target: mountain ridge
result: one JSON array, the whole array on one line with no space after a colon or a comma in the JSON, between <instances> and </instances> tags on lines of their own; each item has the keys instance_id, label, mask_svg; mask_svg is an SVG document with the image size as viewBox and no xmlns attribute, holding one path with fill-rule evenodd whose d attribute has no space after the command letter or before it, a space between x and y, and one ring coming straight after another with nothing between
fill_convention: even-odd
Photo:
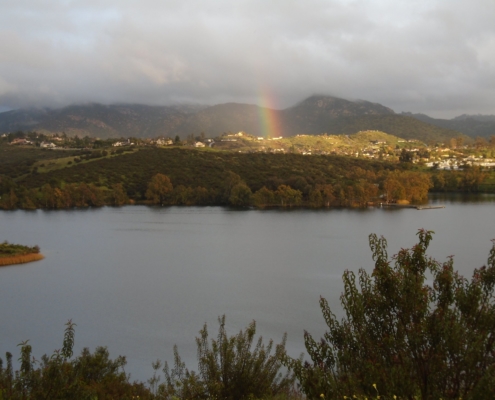
<instances>
[{"instance_id":1,"label":"mountain ridge","mask_svg":"<svg viewBox=\"0 0 495 400\"><path fill-rule=\"evenodd\" d=\"M401 115L413 117L423 122L443 128L457 131L471 138L481 137L486 139L495 134L495 115L483 115L479 114L473 115L465 114L449 119L441 119L429 117L428 115L420 113L412 114L414 113L402 113Z\"/></svg>"},{"instance_id":2,"label":"mountain ridge","mask_svg":"<svg viewBox=\"0 0 495 400\"><path fill-rule=\"evenodd\" d=\"M154 106L142 104L116 104L106 105L95 103L72 105L58 109L24 109L7 111L0 114L0 133L12 132L18 130L27 130L54 133L64 132L70 136L90 136L104 138L177 136L184 138L190 135L198 136L201 132L210 137L215 137L224 133L243 131L256 136L293 136L299 134L350 134L361 130L376 129L407 139L417 139L427 142L443 142L460 135L458 131L422 120L412 115L397 114L391 109L378 103L362 100L353 101L330 96L313 95L290 107L280 110L265 108L254 104L236 103L224 103L211 106L191 105ZM263 129L263 120L267 115L278 129L267 132Z\"/></svg>"}]
</instances>

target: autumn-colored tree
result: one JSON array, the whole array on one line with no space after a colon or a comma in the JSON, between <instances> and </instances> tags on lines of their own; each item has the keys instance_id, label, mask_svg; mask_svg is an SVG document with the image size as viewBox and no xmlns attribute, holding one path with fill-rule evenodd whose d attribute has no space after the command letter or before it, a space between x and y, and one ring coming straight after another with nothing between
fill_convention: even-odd
<instances>
[{"instance_id":1,"label":"autumn-colored tree","mask_svg":"<svg viewBox=\"0 0 495 400\"><path fill-rule=\"evenodd\" d=\"M402 179L403 184L405 191L406 199L413 202L419 202L427 200L428 196L428 192L431 187L433 187L430 176L424 173L409 171L405 171L399 174L399 179Z\"/></svg>"},{"instance_id":2,"label":"autumn-colored tree","mask_svg":"<svg viewBox=\"0 0 495 400\"><path fill-rule=\"evenodd\" d=\"M29 190L24 188L22 191L21 195L20 204L20 208L28 210L32 210L37 208L36 199L36 191L33 189Z\"/></svg>"},{"instance_id":3,"label":"autumn-colored tree","mask_svg":"<svg viewBox=\"0 0 495 400\"><path fill-rule=\"evenodd\" d=\"M201 205L211 204L211 198L212 197L210 191L204 187L200 186L197 186L197 187L193 189L193 192L194 204Z\"/></svg>"},{"instance_id":4,"label":"autumn-colored tree","mask_svg":"<svg viewBox=\"0 0 495 400\"><path fill-rule=\"evenodd\" d=\"M428 174L411 171L399 171L395 170L387 174L382 184L386 199L389 201L394 200L405 200L417 202L423 201L427 199L429 189L434 186Z\"/></svg>"},{"instance_id":5,"label":"autumn-colored tree","mask_svg":"<svg viewBox=\"0 0 495 400\"><path fill-rule=\"evenodd\" d=\"M223 192L222 197L222 201L227 204L229 203L229 199L231 195L233 188L237 185L244 182L239 175L231 171L227 171L224 175L223 183L222 188Z\"/></svg>"},{"instance_id":6,"label":"autumn-colored tree","mask_svg":"<svg viewBox=\"0 0 495 400\"><path fill-rule=\"evenodd\" d=\"M102 190L92 184L88 185L82 182L78 187L79 194L81 203L80 207L101 207L104 203Z\"/></svg>"},{"instance_id":7,"label":"autumn-colored tree","mask_svg":"<svg viewBox=\"0 0 495 400\"><path fill-rule=\"evenodd\" d=\"M309 194L308 198L309 204L312 207L322 207L324 203L323 201L323 197L320 191L315 189L312 189Z\"/></svg>"},{"instance_id":8,"label":"autumn-colored tree","mask_svg":"<svg viewBox=\"0 0 495 400\"><path fill-rule=\"evenodd\" d=\"M462 179L461 182L463 190L469 192L477 192L479 189L479 185L483 182L486 177L486 175L479 166L473 166L466 169L462 175Z\"/></svg>"},{"instance_id":9,"label":"autumn-colored tree","mask_svg":"<svg viewBox=\"0 0 495 400\"><path fill-rule=\"evenodd\" d=\"M146 193L146 198L152 202L152 204L164 205L166 200L173 189L173 186L169 178L163 174L159 173L154 175L148 185Z\"/></svg>"},{"instance_id":10,"label":"autumn-colored tree","mask_svg":"<svg viewBox=\"0 0 495 400\"><path fill-rule=\"evenodd\" d=\"M18 198L13 188L7 193L2 195L0 199L0 207L5 209L10 210L17 208L19 199Z\"/></svg>"},{"instance_id":11,"label":"autumn-colored tree","mask_svg":"<svg viewBox=\"0 0 495 400\"><path fill-rule=\"evenodd\" d=\"M439 172L433 175L432 179L434 191L444 191L446 186L446 179L444 170Z\"/></svg>"},{"instance_id":12,"label":"autumn-colored tree","mask_svg":"<svg viewBox=\"0 0 495 400\"><path fill-rule=\"evenodd\" d=\"M252 200L254 205L261 208L269 206L274 204L275 202L275 193L271 190L264 186L263 187L254 193Z\"/></svg>"},{"instance_id":13,"label":"autumn-colored tree","mask_svg":"<svg viewBox=\"0 0 495 400\"><path fill-rule=\"evenodd\" d=\"M51 185L48 183L42 186L40 192L41 190L41 196L40 200L43 207L46 208L55 208L56 204L56 200L54 196L54 190Z\"/></svg>"},{"instance_id":14,"label":"autumn-colored tree","mask_svg":"<svg viewBox=\"0 0 495 400\"><path fill-rule=\"evenodd\" d=\"M317 184L313 190L309 194L309 201L311 206L316 207L322 207L320 206L328 207L335 201L335 197L333 192L334 190L332 185L328 184Z\"/></svg>"},{"instance_id":15,"label":"autumn-colored tree","mask_svg":"<svg viewBox=\"0 0 495 400\"><path fill-rule=\"evenodd\" d=\"M124 189L123 185L121 183L117 183L117 184L112 185L112 195L111 193L112 204L115 206L121 206L127 204L129 200L127 194Z\"/></svg>"},{"instance_id":16,"label":"autumn-colored tree","mask_svg":"<svg viewBox=\"0 0 495 400\"><path fill-rule=\"evenodd\" d=\"M244 183L242 182L235 185L232 189L229 198L229 204L234 206L243 207L251 205L252 190Z\"/></svg>"},{"instance_id":17,"label":"autumn-colored tree","mask_svg":"<svg viewBox=\"0 0 495 400\"><path fill-rule=\"evenodd\" d=\"M291 207L295 205L299 205L302 200L302 193L298 190L293 189L289 186L285 185L280 185L277 190L275 194L281 206L286 207Z\"/></svg>"},{"instance_id":18,"label":"autumn-colored tree","mask_svg":"<svg viewBox=\"0 0 495 400\"><path fill-rule=\"evenodd\" d=\"M188 205L192 204L192 193L191 189L186 187L183 185L179 185L175 187L170 195L172 204L181 205Z\"/></svg>"}]
</instances>

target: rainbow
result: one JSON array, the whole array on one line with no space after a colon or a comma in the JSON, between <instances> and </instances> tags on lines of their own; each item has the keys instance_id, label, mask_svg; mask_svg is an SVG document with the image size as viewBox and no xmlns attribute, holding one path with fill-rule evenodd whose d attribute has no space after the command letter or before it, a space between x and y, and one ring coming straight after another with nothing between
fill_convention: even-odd
<instances>
[{"instance_id":1,"label":"rainbow","mask_svg":"<svg viewBox=\"0 0 495 400\"><path fill-rule=\"evenodd\" d=\"M258 103L259 105L259 118L261 135L266 138L273 138L283 136L283 134L280 121L279 112L276 108L276 104L272 95L268 91L264 90L261 95Z\"/></svg>"}]
</instances>

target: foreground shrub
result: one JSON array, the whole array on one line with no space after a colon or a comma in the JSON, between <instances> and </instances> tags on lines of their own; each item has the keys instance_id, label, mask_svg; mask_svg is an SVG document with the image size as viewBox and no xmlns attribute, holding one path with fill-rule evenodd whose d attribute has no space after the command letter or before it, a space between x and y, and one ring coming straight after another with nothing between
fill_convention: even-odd
<instances>
[{"instance_id":1,"label":"foreground shrub","mask_svg":"<svg viewBox=\"0 0 495 400\"><path fill-rule=\"evenodd\" d=\"M151 391L141 383L131 383L123 368L126 363L125 357L118 357L114 360L110 360L108 350L104 347L98 347L92 354L88 349L84 349L79 357L72 358L72 350L74 342L74 325L70 320L66 326L63 348L55 352L50 356L44 355L40 361L36 361L31 355L32 350L27 341L20 343L20 367L18 371L13 370L11 353L6 354L7 365L5 369L0 358L0 399L125 399L135 398L146 399L152 399Z\"/></svg>"},{"instance_id":2,"label":"foreground shrub","mask_svg":"<svg viewBox=\"0 0 495 400\"><path fill-rule=\"evenodd\" d=\"M394 264L388 260L386 239L370 234L370 245L376 265L371 275L360 269L358 289L354 272L346 271L343 277L345 288L341 300L346 316L339 322L331 311L326 300L321 297L320 306L329 329L319 343L305 332L305 345L313 363L300 360L286 359L287 366L295 372L304 393L310 398L341 398L355 395L374 396L378 385L381 394L391 398L395 395L399 398L446 399L495 398L495 245L491 249L487 266L475 270L470 282L453 270L453 258L442 264L426 256L426 250L432 238L432 232L420 230L418 243L411 249L402 249L394 258ZM433 279L427 280L427 273L431 273Z\"/></svg>"},{"instance_id":3,"label":"foreground shrub","mask_svg":"<svg viewBox=\"0 0 495 400\"><path fill-rule=\"evenodd\" d=\"M284 376L280 371L282 364L282 359L285 355L286 335L280 344L276 345L274 354L270 354L274 343L269 341L268 345L264 345L261 337L253 344L256 331L256 325L254 321L244 330L233 336L228 337L225 328L225 315L219 319L220 326L217 339L208 340L208 333L206 324L200 332L200 337L196 338L198 353L198 373L189 371L181 360L176 346L174 349L174 367L170 370L166 363L164 369L166 382L158 388L159 398L168 399L178 398L183 399L251 399L274 398L281 395L286 398L291 395L294 379L288 372Z\"/></svg>"}]
</instances>

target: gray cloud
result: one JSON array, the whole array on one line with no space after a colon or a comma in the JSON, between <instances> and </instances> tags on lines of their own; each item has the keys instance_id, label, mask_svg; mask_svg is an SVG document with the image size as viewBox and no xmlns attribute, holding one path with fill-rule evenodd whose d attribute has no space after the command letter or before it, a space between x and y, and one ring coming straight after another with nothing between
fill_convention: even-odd
<instances>
[{"instance_id":1,"label":"gray cloud","mask_svg":"<svg viewBox=\"0 0 495 400\"><path fill-rule=\"evenodd\" d=\"M124 102L163 104L178 102L259 102L261 97L270 95L273 106L281 108L291 105L315 92L379 102L398 111L424 112L431 115L449 117L463 113L495 113L495 30L494 26L495 4L492 0L411 0L407 2L388 0L308 0L304 1L278 0L184 0L180 1L160 0L18 0L0 4L0 107L55 106L94 101L103 103Z\"/></svg>"}]
</instances>

